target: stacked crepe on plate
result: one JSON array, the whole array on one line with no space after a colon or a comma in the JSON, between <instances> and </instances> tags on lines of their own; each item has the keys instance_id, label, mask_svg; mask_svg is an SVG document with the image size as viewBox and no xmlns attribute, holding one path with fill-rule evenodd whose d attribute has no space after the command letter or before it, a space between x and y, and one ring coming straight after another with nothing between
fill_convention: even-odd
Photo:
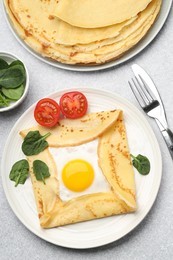
<instances>
[{"instance_id":1,"label":"stacked crepe on plate","mask_svg":"<svg viewBox=\"0 0 173 260\"><path fill-rule=\"evenodd\" d=\"M16 31L25 42L35 51L39 53L43 56L47 57L62 63L73 64L79 64L83 65L88 64L101 64L118 58L139 42L146 34L156 19L161 7L161 0L142 0L138 1L132 0L82 0L58 0L51 0L47 1L37 0L5 0L6 9Z\"/></svg>"}]
</instances>

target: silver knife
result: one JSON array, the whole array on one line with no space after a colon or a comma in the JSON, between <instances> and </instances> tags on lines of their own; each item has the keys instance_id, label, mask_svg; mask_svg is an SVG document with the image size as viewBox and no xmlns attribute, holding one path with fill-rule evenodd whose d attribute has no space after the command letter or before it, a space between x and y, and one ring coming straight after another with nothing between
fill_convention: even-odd
<instances>
[{"instance_id":1,"label":"silver knife","mask_svg":"<svg viewBox=\"0 0 173 260\"><path fill-rule=\"evenodd\" d=\"M159 114L158 118L155 118L157 125L158 125L161 132L168 147L171 156L173 159L173 132L169 129L165 111L164 106L158 91L154 83L150 77L139 65L135 64L133 66L132 64L132 69L135 75L138 78L139 82L142 78L144 80L147 85L147 86L152 94L159 103Z\"/></svg>"}]
</instances>

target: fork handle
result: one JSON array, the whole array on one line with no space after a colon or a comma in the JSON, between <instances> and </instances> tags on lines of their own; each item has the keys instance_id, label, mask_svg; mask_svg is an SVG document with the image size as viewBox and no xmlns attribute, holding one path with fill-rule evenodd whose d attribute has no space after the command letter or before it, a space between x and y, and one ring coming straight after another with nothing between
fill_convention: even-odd
<instances>
[{"instance_id":1,"label":"fork handle","mask_svg":"<svg viewBox=\"0 0 173 260\"><path fill-rule=\"evenodd\" d=\"M173 132L168 128L167 128L161 131L167 145L171 156L173 160Z\"/></svg>"}]
</instances>

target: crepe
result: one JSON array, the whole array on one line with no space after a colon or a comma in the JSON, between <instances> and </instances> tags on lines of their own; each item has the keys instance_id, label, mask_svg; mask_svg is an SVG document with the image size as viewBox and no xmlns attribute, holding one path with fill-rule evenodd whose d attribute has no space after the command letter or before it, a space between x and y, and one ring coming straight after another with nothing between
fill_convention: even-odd
<instances>
[{"instance_id":1,"label":"crepe","mask_svg":"<svg viewBox=\"0 0 173 260\"><path fill-rule=\"evenodd\" d=\"M109 122L106 128L102 129L101 136L99 131L95 134L94 138L99 138L98 155L99 163L103 173L111 188L109 192L102 192L85 195L72 199L66 202L61 199L60 195L59 182L57 176L58 174L55 162L48 148L39 154L34 156L30 156L27 158L30 166L30 171L33 188L35 196L40 224L44 228L49 228L100 218L106 217L119 214L132 212L136 210L135 186L134 173L129 154L125 128L123 121L123 116L122 111L118 110L112 112L110 111L90 114L86 117L90 118L90 127L94 133L95 122L94 118L105 118L105 116L109 115L114 118L114 122ZM33 172L32 162L37 159L43 161L48 165L51 176L45 179L46 184L40 181L37 181ZM64 128L68 136L65 142L70 144L77 145L79 142L78 138L74 139L67 129L69 128L69 120L65 119L63 122ZM46 138L50 146L59 147L60 143L57 144L56 139L58 135L54 134L59 131L59 125L50 131L54 137L50 142L50 137ZM77 119L77 127L81 122L81 130L85 131L85 121ZM93 139L93 135L89 139L85 135L79 143L89 142L87 141ZM22 130L21 135L24 137L28 130ZM99 120L98 126L102 126L104 119ZM74 132L79 131L75 129L75 123L73 127ZM62 145L63 146L64 138L62 137ZM33 127L31 130L35 130L37 128ZM84 133L88 136L88 131ZM45 131L41 131L42 135ZM78 143L74 143L76 139ZM112 157L116 155L116 159ZM70 120L73 122L76 120Z\"/></svg>"},{"instance_id":2,"label":"crepe","mask_svg":"<svg viewBox=\"0 0 173 260\"><path fill-rule=\"evenodd\" d=\"M157 11L158 6L154 0L144 11L137 16L137 18L133 19L133 22L129 23L121 29L120 33L116 37L112 37L108 39L103 40L98 42L93 42L89 44L76 44L76 46L74 48L78 51L84 52L93 51L93 53L96 53L92 50L94 50L98 49L102 51L103 47L102 49L101 47L112 45L111 46L112 49L114 43L117 43L114 46L120 46L118 45L124 42L124 40L129 40L131 36L134 36L134 33L137 37L138 32L142 29L148 24L149 25L152 18L158 11L158 9Z\"/></svg>"},{"instance_id":3,"label":"crepe","mask_svg":"<svg viewBox=\"0 0 173 260\"><path fill-rule=\"evenodd\" d=\"M120 23L125 21L135 16L140 12L144 10L151 1L152 0L142 0L138 1L134 0L107 0L105 3L105 0L74 0L72 1L66 0L59 1L53 14L62 20L72 25L77 27L88 28L98 28Z\"/></svg>"},{"instance_id":4,"label":"crepe","mask_svg":"<svg viewBox=\"0 0 173 260\"><path fill-rule=\"evenodd\" d=\"M58 55L65 54L69 56L75 51L75 48L69 47L71 48L65 48L57 43L59 38L61 42L61 37L66 37L65 35L74 43L78 38L83 39L86 43L100 40L109 37L118 35L119 31L127 25L132 23L137 17L134 18L121 24L109 27L107 30L101 28L94 30L88 30L82 34L80 28L71 28L71 33L69 29L70 36L66 30L69 26L65 23L54 18L55 17L50 17L49 13L52 11L51 6L49 2L45 2L35 1L33 5L32 1L29 2L22 0L9 0L9 8L10 6L9 15L12 9L14 17L13 22L16 23L16 19L22 28L20 29L24 28L24 33L23 35L24 39L31 41L31 36L33 36L41 43L43 47L41 51L43 52L45 47L52 47L55 51L59 52ZM38 10L43 14L40 17ZM73 39L70 35L73 34ZM30 21L32 16L32 22ZM24 11L27 9L27 12ZM73 30L76 29L76 31Z\"/></svg>"},{"instance_id":5,"label":"crepe","mask_svg":"<svg viewBox=\"0 0 173 260\"><path fill-rule=\"evenodd\" d=\"M73 52L71 52L70 59L70 64L100 64L104 63L108 61L114 60L118 58L140 41L148 31L155 20L159 12L161 5L161 1L159 0L154 0L151 4L155 6L155 10L153 14L148 17L148 18L142 26L128 37L114 44L102 47L92 51L78 51L80 50L74 48ZM57 53L53 50L50 49L52 48L48 48L47 51L51 51L51 58L56 59L58 53ZM64 49L63 52L65 56L64 57L64 63L66 58L67 53L67 49ZM82 47L85 48L85 46Z\"/></svg>"},{"instance_id":6,"label":"crepe","mask_svg":"<svg viewBox=\"0 0 173 260\"><path fill-rule=\"evenodd\" d=\"M134 17L121 23L106 27L102 28L85 29L78 27L71 26L71 25L61 20L57 19L57 30L55 36L55 43L64 45L69 46L71 46L79 44L86 44L95 42L99 41L118 36L123 28L128 25L135 21L137 18L137 16Z\"/></svg>"},{"instance_id":7,"label":"crepe","mask_svg":"<svg viewBox=\"0 0 173 260\"><path fill-rule=\"evenodd\" d=\"M118 58L135 45L142 39L151 27L155 20L159 12L161 5L161 0L152 0L143 11L139 13L134 17L127 20L119 24L101 28L88 29L75 27L66 23L51 15L57 2L56 0L46 1L34 0L36 1L16 0L5 0L6 8L10 18L17 32L24 41L36 52L47 58L63 63L72 64L79 64L83 65L87 64L92 65L101 64Z\"/></svg>"},{"instance_id":8,"label":"crepe","mask_svg":"<svg viewBox=\"0 0 173 260\"><path fill-rule=\"evenodd\" d=\"M58 126L54 128L51 128L51 134L47 139L49 146L54 147L62 147L79 145L93 140L99 136L117 120L119 116L120 112L119 110L113 110L115 111L110 111L94 113L85 115L81 118L74 120L68 119L64 119L60 120ZM48 132L48 128L38 125L30 129L22 130L20 133L23 138L26 136L29 131L37 131L37 130L43 135L44 135ZM91 121L92 123L92 128L91 125Z\"/></svg>"},{"instance_id":9,"label":"crepe","mask_svg":"<svg viewBox=\"0 0 173 260\"><path fill-rule=\"evenodd\" d=\"M131 166L128 166L131 164L129 154L127 143L127 139L125 129L124 121L122 112L120 114L117 123L112 126L108 131L106 131L100 140L98 150L99 165L107 179L111 184L113 191L129 205L134 208L135 202L135 192L134 181L132 177L133 175L133 170ZM128 176L127 173L127 168L128 170Z\"/></svg>"}]
</instances>

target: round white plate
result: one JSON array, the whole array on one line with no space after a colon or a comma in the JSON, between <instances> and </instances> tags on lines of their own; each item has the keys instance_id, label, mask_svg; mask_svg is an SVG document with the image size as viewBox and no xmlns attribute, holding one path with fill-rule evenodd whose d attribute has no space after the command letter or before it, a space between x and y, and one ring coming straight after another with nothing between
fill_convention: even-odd
<instances>
[{"instance_id":1,"label":"round white plate","mask_svg":"<svg viewBox=\"0 0 173 260\"><path fill-rule=\"evenodd\" d=\"M162 164L161 155L158 143L154 134L143 114L128 101L119 96L114 93L95 89L82 89L77 89L85 94L89 103L89 112L93 112L113 109L118 108L124 111L128 139L131 153L135 155L140 153L147 156L150 160L151 164L151 170L150 174L146 176L142 176L135 170L135 175L137 198L137 211L134 213L116 216L69 225L62 227L44 230L40 227L33 193L30 179L28 179L24 185L19 185L16 189L13 182L9 181L9 173L13 164L20 159L25 158L21 150L22 139L19 135L19 131L32 126L36 124L33 115L35 104L30 107L21 117L16 123L9 136L3 153L1 173L2 173L2 181L6 196L11 207L16 215L27 228L41 238L57 245L72 248L91 248L103 245L115 241L128 233L138 225L142 221L149 211L155 200L159 189L162 172ZM67 91L63 90L49 96L58 101L60 96Z\"/></svg>"},{"instance_id":2,"label":"round white plate","mask_svg":"<svg viewBox=\"0 0 173 260\"><path fill-rule=\"evenodd\" d=\"M156 21L148 33L134 48L130 50L124 55L120 58L116 60L102 65L90 66L67 65L54 61L51 60L42 56L34 51L20 38L16 32L4 7L4 13L9 26L11 30L16 38L21 44L24 47L32 54L44 62L56 67L68 70L77 71L95 71L110 68L118 65L130 59L139 53L146 47L147 47L160 31L166 20L172 5L172 0L163 0L161 10L159 15Z\"/></svg>"}]
</instances>

